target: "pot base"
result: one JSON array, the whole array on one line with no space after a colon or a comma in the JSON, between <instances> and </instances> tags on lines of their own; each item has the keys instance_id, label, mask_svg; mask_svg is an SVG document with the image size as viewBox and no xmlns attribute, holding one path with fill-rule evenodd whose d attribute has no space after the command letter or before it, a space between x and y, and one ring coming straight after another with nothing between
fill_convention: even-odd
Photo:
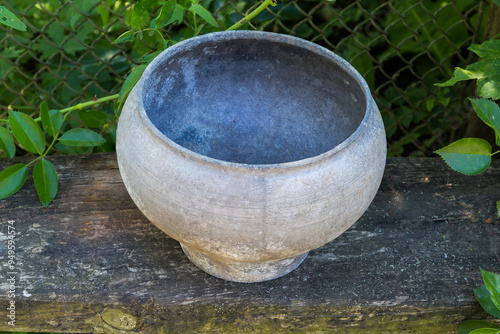
<instances>
[{"instance_id":1,"label":"pot base","mask_svg":"<svg viewBox=\"0 0 500 334\"><path fill-rule=\"evenodd\" d=\"M243 283L247 283L260 282L278 278L290 272L300 265L307 256L308 252L299 255L294 257L284 259L261 262L241 262L233 261L221 258L213 258L192 249L186 246L181 243L181 247L188 258L200 269L216 277L226 280Z\"/></svg>"}]
</instances>

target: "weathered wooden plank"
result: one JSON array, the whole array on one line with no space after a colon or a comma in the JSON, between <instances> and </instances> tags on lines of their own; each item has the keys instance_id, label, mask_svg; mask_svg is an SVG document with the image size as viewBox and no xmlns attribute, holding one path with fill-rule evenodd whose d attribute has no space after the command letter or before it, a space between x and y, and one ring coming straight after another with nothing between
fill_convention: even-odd
<instances>
[{"instance_id":1,"label":"weathered wooden plank","mask_svg":"<svg viewBox=\"0 0 500 334\"><path fill-rule=\"evenodd\" d=\"M300 267L285 277L264 283L242 284L223 281L198 270L183 254L178 244L147 221L130 199L121 181L114 154L96 154L85 156L64 156L51 158L60 176L59 195L47 210L39 204L31 178L18 194L0 201L0 266L5 278L0 284L2 291L8 291L7 225L9 220L15 220L16 265L16 330L39 330L64 332L123 333L129 332L152 333L232 333L286 332L309 333L453 333L464 318L486 317L473 297L473 289L482 283L478 267L500 273L498 220L495 215L495 201L499 198L500 164L495 162L485 174L473 178L451 172L439 159L389 159L382 185L371 207L355 225L336 240L311 253ZM0 311L0 330L13 330L8 324L7 311ZM4 292L0 297L0 310L6 310L11 299ZM0 170L13 163L9 160L0 160Z\"/></svg>"}]
</instances>

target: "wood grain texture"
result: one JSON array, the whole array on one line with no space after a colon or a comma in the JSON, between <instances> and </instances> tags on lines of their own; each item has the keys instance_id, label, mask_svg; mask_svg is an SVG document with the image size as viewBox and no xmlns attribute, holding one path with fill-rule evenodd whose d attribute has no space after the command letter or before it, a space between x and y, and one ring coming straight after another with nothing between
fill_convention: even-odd
<instances>
[{"instance_id":1,"label":"wood grain texture","mask_svg":"<svg viewBox=\"0 0 500 334\"><path fill-rule=\"evenodd\" d=\"M114 154L95 155L51 157L60 177L59 194L47 210L38 201L31 176L23 189L13 196L0 201L0 267L5 278L1 281L0 310L5 310L9 304L7 274L7 221L15 220L17 273L16 278L16 330L37 330L76 333L324 333L454 333L461 320L487 317L473 297L473 289L482 284L479 268L500 273L500 239L499 222L495 214L495 203L500 197L500 164L495 161L486 173L471 178L450 171L440 159L389 159L381 187L371 206L359 221L340 237L311 253L299 268L284 277L264 283L244 284L223 281L200 271L184 256L178 244L150 223L134 205L122 184ZM13 330L7 323L7 311L0 311L0 330ZM0 160L0 170L12 164L12 160Z\"/></svg>"}]
</instances>

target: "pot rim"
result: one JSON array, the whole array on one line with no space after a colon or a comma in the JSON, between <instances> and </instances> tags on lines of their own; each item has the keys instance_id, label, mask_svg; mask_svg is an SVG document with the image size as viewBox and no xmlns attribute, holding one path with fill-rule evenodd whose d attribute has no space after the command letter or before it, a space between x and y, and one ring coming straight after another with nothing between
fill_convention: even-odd
<instances>
[{"instance_id":1,"label":"pot rim","mask_svg":"<svg viewBox=\"0 0 500 334\"><path fill-rule=\"evenodd\" d=\"M167 145L181 153L185 156L219 166L232 167L249 170L294 168L308 165L322 161L334 155L347 147L357 139L366 128L375 104L368 86L364 79L351 64L333 52L317 44L297 37L281 34L261 31L237 30L215 32L187 39L170 47L157 56L145 69L136 87L138 112L143 121L149 129ZM179 52L195 47L202 43L214 40L220 41L238 39L258 39L283 43L306 49L333 61L352 77L356 81L364 95L366 103L364 117L354 132L342 142L331 149L316 156L288 162L269 164L247 164L227 161L209 157L186 148L178 144L161 132L152 122L149 118L144 107L144 87L148 77L165 60Z\"/></svg>"}]
</instances>

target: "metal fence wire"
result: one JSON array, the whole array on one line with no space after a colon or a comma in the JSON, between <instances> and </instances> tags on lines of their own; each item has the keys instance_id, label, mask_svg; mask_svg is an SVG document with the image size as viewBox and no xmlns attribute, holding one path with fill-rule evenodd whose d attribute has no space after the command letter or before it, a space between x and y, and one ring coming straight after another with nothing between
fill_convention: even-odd
<instances>
[{"instance_id":1,"label":"metal fence wire","mask_svg":"<svg viewBox=\"0 0 500 334\"><path fill-rule=\"evenodd\" d=\"M456 66L464 67L477 59L466 48L474 43L479 43L491 36L490 29L494 5L488 0L459 0L451 1L419 0L382 1L360 0L314 1L280 0L277 6L270 7L244 28L271 31L304 38L330 49L347 60L364 76L381 111L386 128L389 156L430 156L434 150L457 139L465 133L471 111L466 98L474 94L473 85L463 84L448 88L438 88L433 84L448 80ZM28 31L20 33L0 24L0 118L5 118L9 109L20 110L36 117L41 102L47 101L52 109L63 108L93 98L117 93L130 70L139 63L143 54L158 50L158 42L146 35L141 41L116 45L110 43L129 28L130 19L135 1L105 0L9 0L1 3L23 20L28 26ZM234 23L260 3L253 0L203 0L199 2L221 22ZM185 19L164 31L166 38L171 38L194 31L189 20Z\"/></svg>"}]
</instances>

